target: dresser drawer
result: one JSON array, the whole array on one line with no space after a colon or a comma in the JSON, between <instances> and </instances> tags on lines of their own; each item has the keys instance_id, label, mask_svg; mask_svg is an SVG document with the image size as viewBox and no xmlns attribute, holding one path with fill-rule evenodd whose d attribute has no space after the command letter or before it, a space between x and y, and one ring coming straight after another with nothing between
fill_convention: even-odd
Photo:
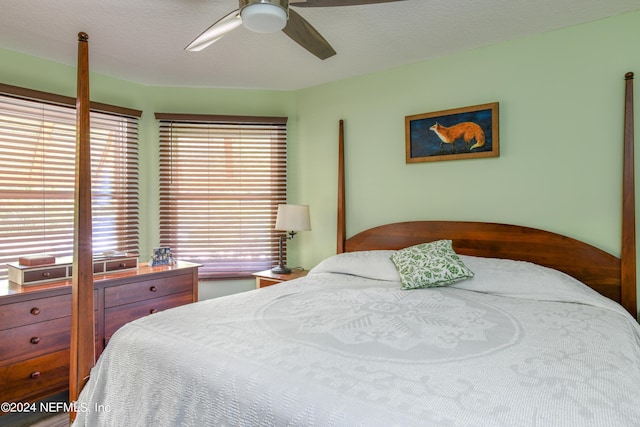
<instances>
[{"instance_id":1,"label":"dresser drawer","mask_svg":"<svg viewBox=\"0 0 640 427\"><path fill-rule=\"evenodd\" d=\"M104 259L94 259L93 264L93 270L94 274L99 274L115 272L122 270L126 270L135 269L138 267L138 260L137 256L132 258L123 258L115 259L111 261ZM73 273L72 266L69 266L69 276L71 277Z\"/></svg>"},{"instance_id":2,"label":"dresser drawer","mask_svg":"<svg viewBox=\"0 0 640 427\"><path fill-rule=\"evenodd\" d=\"M261 288L270 286L278 284L283 282L277 280L261 278L257 279L257 288Z\"/></svg>"},{"instance_id":3,"label":"dresser drawer","mask_svg":"<svg viewBox=\"0 0 640 427\"><path fill-rule=\"evenodd\" d=\"M61 279L67 277L67 267L63 266L59 267L52 267L41 269L23 272L23 283L26 284L45 281Z\"/></svg>"},{"instance_id":4,"label":"dresser drawer","mask_svg":"<svg viewBox=\"0 0 640 427\"><path fill-rule=\"evenodd\" d=\"M140 281L122 285L105 288L105 307L112 307L163 296L186 291L193 292L193 276L190 274L182 274L158 279Z\"/></svg>"},{"instance_id":5,"label":"dresser drawer","mask_svg":"<svg viewBox=\"0 0 640 427\"><path fill-rule=\"evenodd\" d=\"M61 318L0 331L0 355L2 355L1 365L12 364L28 358L37 357L49 353L69 348L70 344L70 329L71 325L70 316Z\"/></svg>"},{"instance_id":6,"label":"dresser drawer","mask_svg":"<svg viewBox=\"0 0 640 427\"><path fill-rule=\"evenodd\" d=\"M120 327L129 322L153 313L193 302L192 292L190 291L164 297L151 299L111 308L105 310L105 328L104 332L105 338L105 343Z\"/></svg>"},{"instance_id":7,"label":"dresser drawer","mask_svg":"<svg viewBox=\"0 0 640 427\"><path fill-rule=\"evenodd\" d=\"M114 272L114 271L130 269L137 268L138 266L137 258L132 259L122 259L124 260L105 262L105 271L108 272Z\"/></svg>"},{"instance_id":8,"label":"dresser drawer","mask_svg":"<svg viewBox=\"0 0 640 427\"><path fill-rule=\"evenodd\" d=\"M71 315L71 294L50 297L10 304L0 306L0 329L7 329L39 322L41 322Z\"/></svg>"},{"instance_id":9,"label":"dresser drawer","mask_svg":"<svg viewBox=\"0 0 640 427\"><path fill-rule=\"evenodd\" d=\"M70 353L68 349L19 363L0 367L0 402L18 402L33 401L42 397L67 389L69 384L69 375Z\"/></svg>"}]
</instances>

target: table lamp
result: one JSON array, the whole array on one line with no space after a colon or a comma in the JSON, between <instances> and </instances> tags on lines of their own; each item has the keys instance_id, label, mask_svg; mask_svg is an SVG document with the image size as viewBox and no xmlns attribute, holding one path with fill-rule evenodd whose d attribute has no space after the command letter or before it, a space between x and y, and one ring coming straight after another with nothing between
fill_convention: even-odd
<instances>
[{"instance_id":1,"label":"table lamp","mask_svg":"<svg viewBox=\"0 0 640 427\"><path fill-rule=\"evenodd\" d=\"M278 208L275 227L276 230L282 230L288 232L280 236L279 247L279 264L271 269L272 272L278 274L287 274L291 273L291 269L284 264L283 248L285 239L292 239L295 235L297 231L302 231L311 230L310 224L309 205L279 204Z\"/></svg>"}]
</instances>

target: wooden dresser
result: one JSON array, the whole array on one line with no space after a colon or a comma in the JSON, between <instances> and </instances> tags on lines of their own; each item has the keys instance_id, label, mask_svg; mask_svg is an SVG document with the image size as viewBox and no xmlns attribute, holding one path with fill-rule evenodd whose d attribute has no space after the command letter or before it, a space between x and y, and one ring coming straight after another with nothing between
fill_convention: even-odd
<instances>
[{"instance_id":1,"label":"wooden dresser","mask_svg":"<svg viewBox=\"0 0 640 427\"><path fill-rule=\"evenodd\" d=\"M67 389L69 382L70 347L71 281L65 280L41 285L20 286L12 282L0 281L0 402L24 402L37 400ZM179 262L173 266L149 266L143 263L136 269L94 276L94 301L96 325L96 359L116 330L129 321L173 307L198 301L198 264Z\"/></svg>"}]
</instances>

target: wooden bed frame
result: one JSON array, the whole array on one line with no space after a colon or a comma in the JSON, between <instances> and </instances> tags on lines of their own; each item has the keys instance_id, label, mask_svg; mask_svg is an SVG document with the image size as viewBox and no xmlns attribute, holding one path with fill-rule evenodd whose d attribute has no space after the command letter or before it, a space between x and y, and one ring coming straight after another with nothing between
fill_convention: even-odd
<instances>
[{"instance_id":1,"label":"wooden bed frame","mask_svg":"<svg viewBox=\"0 0 640 427\"><path fill-rule=\"evenodd\" d=\"M621 304L636 317L635 217L633 149L633 73L626 73L623 191L622 257L617 258L590 245L561 235L540 230L512 225L470 222L430 221L409 222L385 225L364 231L348 239L346 235L344 155L344 122L340 120L339 149L338 230L337 252L373 249L395 249L443 238L453 239L455 250L464 254L492 257L501 257L531 261L567 272ZM94 313L92 252L91 191L88 35L81 32L78 36L78 66L77 111L75 223L72 292L72 316L70 390L70 401L75 403L95 363L94 344ZM71 421L75 420L75 412L70 412Z\"/></svg>"},{"instance_id":2,"label":"wooden bed frame","mask_svg":"<svg viewBox=\"0 0 640 427\"><path fill-rule=\"evenodd\" d=\"M82 31L78 36L77 98L76 102L77 120L75 175L74 216L74 246L73 261L71 327L69 400L75 402L89 377L90 371L95 363L95 330L93 274L92 221L91 192L90 122L89 60L88 55L88 35ZM70 410L70 421L75 420L75 412Z\"/></svg>"},{"instance_id":3,"label":"wooden bed frame","mask_svg":"<svg viewBox=\"0 0 640 427\"><path fill-rule=\"evenodd\" d=\"M619 303L636 319L637 313L636 292L636 254L635 231L633 93L633 72L625 74L625 101L622 220L622 243L620 259L589 244L558 234L538 229L514 225L479 222L437 221L418 221L388 224L363 231L347 239L346 228L344 138L344 121L340 121L339 132L337 253L376 249L398 249L421 243L450 238L457 253L485 257L505 258L532 262L562 271L576 278L602 294Z\"/></svg>"}]
</instances>

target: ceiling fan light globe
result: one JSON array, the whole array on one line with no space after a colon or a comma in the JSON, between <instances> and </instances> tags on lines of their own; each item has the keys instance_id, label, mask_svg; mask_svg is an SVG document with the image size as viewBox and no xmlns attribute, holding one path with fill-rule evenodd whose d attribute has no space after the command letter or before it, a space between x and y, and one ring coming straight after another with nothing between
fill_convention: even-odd
<instances>
[{"instance_id":1,"label":"ceiling fan light globe","mask_svg":"<svg viewBox=\"0 0 640 427\"><path fill-rule=\"evenodd\" d=\"M244 27L252 31L260 33L273 33L282 30L286 25L288 16L286 10L277 4L263 3L254 3L246 6L241 10L242 23Z\"/></svg>"}]
</instances>

